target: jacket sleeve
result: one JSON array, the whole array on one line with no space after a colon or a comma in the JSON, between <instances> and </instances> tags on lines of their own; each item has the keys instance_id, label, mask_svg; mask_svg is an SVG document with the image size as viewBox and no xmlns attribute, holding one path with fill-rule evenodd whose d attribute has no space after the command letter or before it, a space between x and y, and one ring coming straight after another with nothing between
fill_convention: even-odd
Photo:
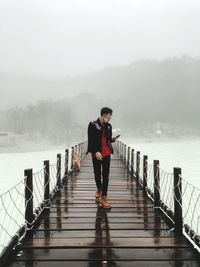
<instances>
[{"instance_id":1,"label":"jacket sleeve","mask_svg":"<svg viewBox=\"0 0 200 267\"><path fill-rule=\"evenodd\" d=\"M89 149L91 149L92 143L92 124L93 123L89 122L88 127L88 132L87 130L88 136L88 145Z\"/></svg>"},{"instance_id":2,"label":"jacket sleeve","mask_svg":"<svg viewBox=\"0 0 200 267\"><path fill-rule=\"evenodd\" d=\"M92 122L90 122L88 126L88 146L90 151L88 152L96 153L98 150L99 152L99 150L96 140L97 140L96 131Z\"/></svg>"}]
</instances>

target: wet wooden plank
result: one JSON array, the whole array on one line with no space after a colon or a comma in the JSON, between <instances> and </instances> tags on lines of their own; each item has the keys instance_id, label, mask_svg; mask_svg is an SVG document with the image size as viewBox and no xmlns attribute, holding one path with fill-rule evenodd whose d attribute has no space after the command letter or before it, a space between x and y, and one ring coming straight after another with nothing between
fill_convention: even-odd
<instances>
[{"instance_id":1,"label":"wet wooden plank","mask_svg":"<svg viewBox=\"0 0 200 267\"><path fill-rule=\"evenodd\" d=\"M80 217L76 218L72 217L64 217L60 218L61 217L45 218L41 219L40 223L43 224L55 224L59 218L63 224L74 223L89 223L100 222L104 222L105 220L103 216L99 216L97 217ZM111 217L106 219L109 220L109 226L111 222L112 223L116 223L120 224L129 223L137 224L141 223L142 224L147 223L151 223L151 224L156 222L154 217L149 218L147 217ZM164 219L160 219L157 223L166 224L165 220Z\"/></svg>"},{"instance_id":2,"label":"wet wooden plank","mask_svg":"<svg viewBox=\"0 0 200 267\"><path fill-rule=\"evenodd\" d=\"M56 204L56 205L60 204L97 204L98 202L98 200L94 198L94 195L90 197L84 197L80 198L78 197L74 198L70 197L68 198L62 197L59 199L57 195L57 198L53 201L51 201L51 204L52 206ZM122 207L124 203L125 204L131 204L135 205L146 204L152 204L152 202L151 201L147 202L144 199L140 198L131 199L123 198L117 198L113 197L108 199L110 200L108 201L113 202L110 204L121 204Z\"/></svg>"},{"instance_id":3,"label":"wet wooden plank","mask_svg":"<svg viewBox=\"0 0 200 267\"><path fill-rule=\"evenodd\" d=\"M60 195L60 199L59 196L58 195L54 197L58 200L61 199L59 200L73 200L75 199L76 201L81 200L87 200L96 201L95 197L94 199L94 194L89 196L82 195L84 196L77 195L76 198L71 195L65 195L64 193ZM109 200L112 201L110 200L114 201L112 200L119 201L130 201L139 200L143 200L145 199L141 196L134 197L130 196L123 196L125 197L117 196L109 196Z\"/></svg>"},{"instance_id":4,"label":"wet wooden plank","mask_svg":"<svg viewBox=\"0 0 200 267\"><path fill-rule=\"evenodd\" d=\"M142 213L144 214L145 212L154 213L154 209L150 207L145 208L139 207L131 207L129 208L125 207L119 208L111 207L112 213L118 213L122 214L127 213L133 213L137 214L138 213ZM84 208L84 207L80 209L81 208L69 207L65 208L59 207L60 208L55 208L50 210L50 213L55 213L57 212L65 214L68 213L68 214L73 213L81 213L96 212L97 208L93 207L88 208Z\"/></svg>"},{"instance_id":5,"label":"wet wooden plank","mask_svg":"<svg viewBox=\"0 0 200 267\"><path fill-rule=\"evenodd\" d=\"M71 266L74 267L100 267L104 266L111 267L115 266L126 267L162 267L189 267L199 267L200 262L188 261L179 262L177 261L172 261L168 262L164 261L149 261L147 266L147 261L94 261L89 261L91 262L83 261L68 261L60 262L46 261L42 262L34 261L32 266L30 263L24 262L17 262L12 265L7 266L10 267L30 267L34 266L41 267L56 267L54 266L61 267Z\"/></svg>"},{"instance_id":6,"label":"wet wooden plank","mask_svg":"<svg viewBox=\"0 0 200 267\"><path fill-rule=\"evenodd\" d=\"M146 204L139 203L135 204L127 203L120 204L116 203L110 203L112 204L112 208L144 208L154 208L153 204L150 203ZM64 204L65 203L60 203L59 207L62 208L67 208L65 207L72 208L80 209L85 208L95 208L96 210L97 206L96 203L92 204L85 204L87 203L81 204L77 204L73 203L69 204L70 203ZM57 206L56 203L51 205L51 210L53 210L58 207Z\"/></svg>"},{"instance_id":7,"label":"wet wooden plank","mask_svg":"<svg viewBox=\"0 0 200 267\"><path fill-rule=\"evenodd\" d=\"M40 239L44 239L48 236L51 236L51 238L80 238L84 237L95 238L101 234L99 231L93 230L87 231L89 230L68 230L70 229L64 230L55 230L51 231L41 230L40 232L39 228L34 235L33 238ZM152 238L157 236L164 237L174 237L176 236L173 231L165 230L163 229L158 231L154 229L152 230L147 229L137 230L128 229L130 230L121 229L119 230L115 229L109 229L109 236L112 237L122 238L123 237L143 237L147 238L150 237Z\"/></svg>"},{"instance_id":8,"label":"wet wooden plank","mask_svg":"<svg viewBox=\"0 0 200 267\"><path fill-rule=\"evenodd\" d=\"M51 239L50 237L43 240L39 239L27 240L23 243L23 248L45 248L43 247L52 248L58 248L81 247L118 247L149 248L155 248L180 247L187 248L188 245L183 237L179 237L175 238L171 237L167 238L158 237L152 238L142 238L144 237L139 238L135 237L129 238L118 238L112 237L114 238L104 237L103 236L95 238L85 238L75 239L71 238L63 239Z\"/></svg>"},{"instance_id":9,"label":"wet wooden plank","mask_svg":"<svg viewBox=\"0 0 200 267\"><path fill-rule=\"evenodd\" d=\"M42 267L93 267L114 267L112 266L121 267L173 267L199 267L200 265L200 261L180 261L182 262L176 261L124 261L113 261L106 260L102 261L42 261L24 262L25 261L18 262L14 262L6 267L35 267L33 266Z\"/></svg>"},{"instance_id":10,"label":"wet wooden plank","mask_svg":"<svg viewBox=\"0 0 200 267\"><path fill-rule=\"evenodd\" d=\"M144 224L140 223L142 224L128 224L126 223L122 224L114 223L116 224L111 223L110 222L108 227L104 226L106 230L107 229L119 229L117 230L124 229L131 229L135 230L140 229L148 229L153 230L151 229L156 229L157 231L163 229L171 229L165 224L149 224L151 223ZM51 225L49 229L52 230L58 229L67 230L72 229L70 230L82 229L89 230L87 231L96 229L97 230L102 229L102 227L101 225L97 226L96 225L95 223L86 223L88 224L82 223L78 224L78 223L67 224L63 224L59 221L57 224ZM43 226L40 226L39 229L44 229Z\"/></svg>"},{"instance_id":11,"label":"wet wooden plank","mask_svg":"<svg viewBox=\"0 0 200 267\"><path fill-rule=\"evenodd\" d=\"M67 213L67 215L53 214L55 213L46 214L46 215L44 214L42 218L45 219L53 218L60 219L77 218L78 218L77 221L80 218L104 218L103 215L96 215L95 213L91 212L87 212L85 213L74 213L69 216ZM123 218L126 219L126 218L131 219L142 219L145 221L149 221L147 220L151 218L154 220L163 218L163 216L152 213L153 214L147 214L149 215L145 216L142 214L123 214ZM110 214L106 217L109 219L115 218L118 219L122 217L121 214L117 213L108 213Z\"/></svg>"},{"instance_id":12,"label":"wet wooden plank","mask_svg":"<svg viewBox=\"0 0 200 267\"><path fill-rule=\"evenodd\" d=\"M170 261L187 260L193 261L195 259L200 260L200 255L190 250L186 250L183 248L172 248L168 249L168 248L163 249L157 248L159 249L143 248L119 248L121 249L113 248L95 248L91 249L85 248L72 249L66 249L35 249L29 250L31 249L25 249L20 259L26 261L35 259L40 260L77 260L77 254L80 261L81 260L106 260L107 257L102 253L104 249L109 255L109 260L130 260L134 261L155 260L153 261L162 260L168 260L170 257Z\"/></svg>"}]
</instances>

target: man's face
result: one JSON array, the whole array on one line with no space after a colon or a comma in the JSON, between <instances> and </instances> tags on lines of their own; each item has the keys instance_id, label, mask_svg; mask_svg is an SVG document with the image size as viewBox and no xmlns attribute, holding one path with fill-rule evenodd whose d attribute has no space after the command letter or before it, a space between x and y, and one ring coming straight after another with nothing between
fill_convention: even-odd
<instances>
[{"instance_id":1,"label":"man's face","mask_svg":"<svg viewBox=\"0 0 200 267\"><path fill-rule=\"evenodd\" d=\"M106 119L108 123L111 119L112 115L113 114L108 113L110 114L106 114L104 115L104 119Z\"/></svg>"}]
</instances>

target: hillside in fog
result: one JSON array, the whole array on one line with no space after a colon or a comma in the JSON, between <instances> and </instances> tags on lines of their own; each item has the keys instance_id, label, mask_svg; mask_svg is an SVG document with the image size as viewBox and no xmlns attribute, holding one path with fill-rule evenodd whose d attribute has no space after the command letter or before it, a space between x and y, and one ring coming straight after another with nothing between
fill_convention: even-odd
<instances>
[{"instance_id":1,"label":"hillside in fog","mask_svg":"<svg viewBox=\"0 0 200 267\"><path fill-rule=\"evenodd\" d=\"M51 138L57 142L68 139L74 136L81 137L85 133L88 121L97 117L100 109L103 105L111 106L114 110L113 117L113 125L126 131L132 133L149 131L149 134L156 125L163 125L164 128L173 129L172 132L176 133L177 126L191 132L196 129L199 130L200 120L198 115L200 112L200 107L198 103L200 97L200 93L198 85L200 81L200 76L198 75L200 68L200 60L190 58L186 56L182 56L184 57L167 59L161 61L155 60L148 60L138 61L126 66L107 67L100 71L74 77L68 77L61 79L52 79L12 76L5 74L1 77L1 86L4 90L4 94L1 100L1 105L9 105L11 106L0 113L1 119L0 129L20 133L25 133L38 134L45 137ZM8 102L3 100L8 98ZM70 130L75 128L74 132ZM11 102L14 101L15 105Z\"/></svg>"},{"instance_id":2,"label":"hillside in fog","mask_svg":"<svg viewBox=\"0 0 200 267\"><path fill-rule=\"evenodd\" d=\"M152 110L163 107L163 102L169 104L165 106L167 113L172 111L176 102L181 110L186 109L189 104L192 104L191 108L195 110L200 93L198 86L200 79L199 73L200 69L200 60L191 58L186 56L179 58L171 58L163 60L144 60L133 62L132 64L123 66L110 66L106 67L100 71L91 72L87 74L79 75L73 77L69 76L61 78L51 79L43 77L33 77L25 75L16 75L10 73L0 72L0 82L2 93L0 100L1 110L16 105L25 105L31 102L33 103L39 100L45 99L54 100L74 96L82 92L91 92L96 94L97 96L105 98L109 96L114 100L126 97L134 102L136 106L140 107L138 101Z\"/></svg>"}]
</instances>

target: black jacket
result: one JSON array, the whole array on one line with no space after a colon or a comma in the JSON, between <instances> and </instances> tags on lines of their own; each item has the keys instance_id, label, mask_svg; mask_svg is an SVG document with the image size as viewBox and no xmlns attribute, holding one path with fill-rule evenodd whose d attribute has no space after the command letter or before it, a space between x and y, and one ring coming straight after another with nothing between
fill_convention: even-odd
<instances>
[{"instance_id":1,"label":"black jacket","mask_svg":"<svg viewBox=\"0 0 200 267\"><path fill-rule=\"evenodd\" d=\"M88 127L88 146L86 154L90 153L88 152L94 153L98 152L96 151L102 152L101 149L102 136L103 130L100 120L100 118L96 119L98 120L91 121L89 122ZM106 141L111 151L111 154L113 154L113 148L111 143L116 141L112 137L112 126L109 122L105 122L107 123L104 123L105 127L106 139Z\"/></svg>"}]
</instances>

